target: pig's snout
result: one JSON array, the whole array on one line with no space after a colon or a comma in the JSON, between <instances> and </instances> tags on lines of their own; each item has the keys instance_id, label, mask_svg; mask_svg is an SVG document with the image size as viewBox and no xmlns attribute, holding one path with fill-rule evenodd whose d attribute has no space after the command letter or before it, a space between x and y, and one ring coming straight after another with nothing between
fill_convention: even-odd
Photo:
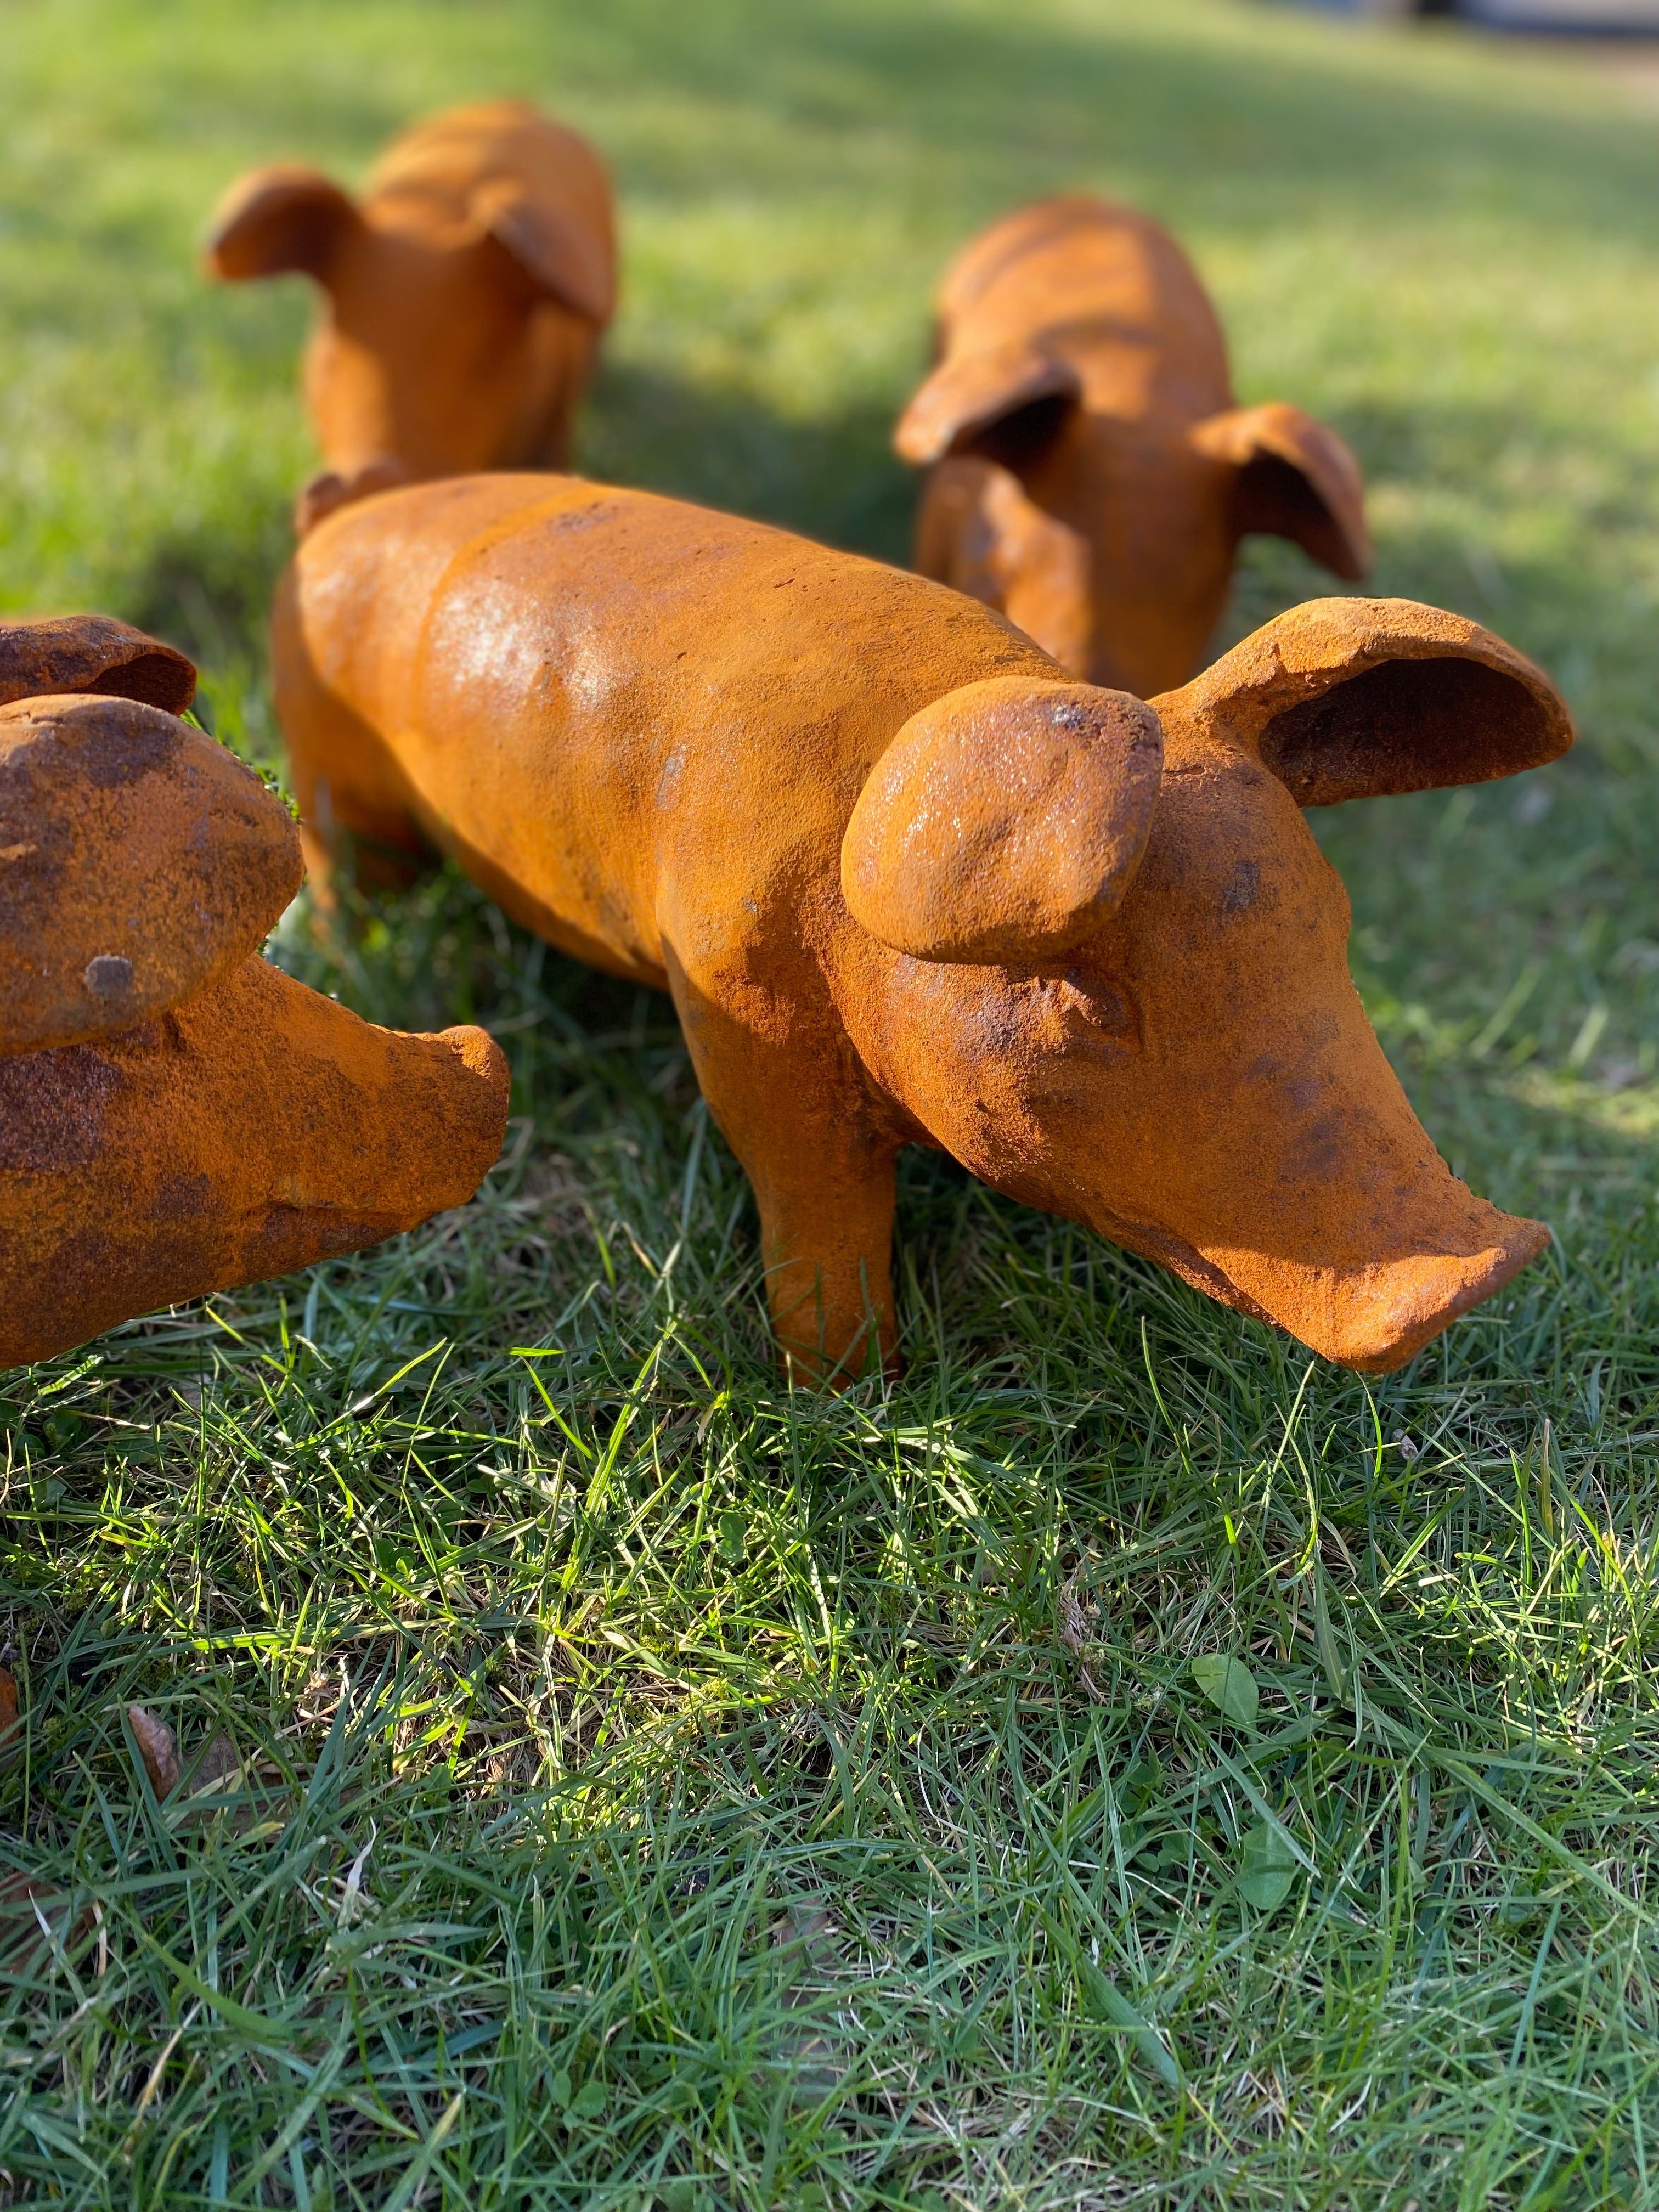
<instances>
[{"instance_id":1,"label":"pig's snout","mask_svg":"<svg viewBox=\"0 0 1659 2212\"><path fill-rule=\"evenodd\" d=\"M280 1274L380 1242L468 1200L497 1157L504 1132L510 1079L506 1057L487 1034L469 1026L428 1036L384 1031L253 957L164 1018L98 1043L0 1057L0 1267L11 1293L0 1314L0 1368L37 1360L81 1342L115 1322L186 1298Z\"/></svg>"},{"instance_id":2,"label":"pig's snout","mask_svg":"<svg viewBox=\"0 0 1659 2212\"><path fill-rule=\"evenodd\" d=\"M1352 1370L1380 1374L1399 1368L1457 1318L1494 1294L1549 1243L1549 1232L1544 1224L1485 1207L1478 1235L1465 1240L1480 1247L1462 1254L1421 1251L1353 1267L1308 1267L1259 1255L1210 1251L1206 1256L1222 1271L1241 1304L1281 1326L1322 1356Z\"/></svg>"},{"instance_id":3,"label":"pig's snout","mask_svg":"<svg viewBox=\"0 0 1659 2212\"><path fill-rule=\"evenodd\" d=\"M295 534L301 538L337 509L380 491L394 489L411 480L407 465L392 456L381 456L347 473L329 470L314 476L302 489L293 512Z\"/></svg>"},{"instance_id":4,"label":"pig's snout","mask_svg":"<svg viewBox=\"0 0 1659 2212\"><path fill-rule=\"evenodd\" d=\"M436 1122L418 1144L418 1167L428 1181L416 1202L438 1212L469 1201L501 1152L511 1081L508 1062L500 1045L483 1029L459 1024L441 1031L433 1039L410 1038L410 1043L431 1042L447 1048L456 1064L453 1077L439 1086Z\"/></svg>"},{"instance_id":5,"label":"pig's snout","mask_svg":"<svg viewBox=\"0 0 1659 2212\"><path fill-rule=\"evenodd\" d=\"M287 989L294 1053L293 1095L283 1097L288 1136L274 1148L264 1176L240 1195L242 1232L255 1240L295 1238L299 1254L283 1267L303 1266L329 1249L343 1249L404 1231L471 1198L500 1153L511 1079L505 1054L484 1030L458 1026L433 1036L381 1030L312 994Z\"/></svg>"}]
</instances>

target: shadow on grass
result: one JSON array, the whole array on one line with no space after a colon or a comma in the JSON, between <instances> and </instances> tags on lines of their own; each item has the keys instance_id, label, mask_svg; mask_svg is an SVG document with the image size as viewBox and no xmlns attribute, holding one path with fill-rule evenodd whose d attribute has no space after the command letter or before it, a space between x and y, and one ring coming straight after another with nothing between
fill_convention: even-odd
<instances>
[{"instance_id":1,"label":"shadow on grass","mask_svg":"<svg viewBox=\"0 0 1659 2212\"><path fill-rule=\"evenodd\" d=\"M748 391L714 388L630 362L612 361L601 370L586 423L580 453L583 473L744 514L875 557L902 563L907 558L917 479L891 453L890 438L896 412L869 402L817 416L786 415Z\"/></svg>"},{"instance_id":2,"label":"shadow on grass","mask_svg":"<svg viewBox=\"0 0 1659 2212\"><path fill-rule=\"evenodd\" d=\"M1559 1246L1398 1375L1364 1383L1072 1226L1001 1200L936 1156L904 1161L897 1282L911 1372L890 1396L787 1395L768 1365L747 1188L705 1125L668 1005L559 959L448 872L364 916L331 959L294 918L281 957L380 1018L495 1027L532 1117L476 1202L376 1251L142 1322L4 1385L0 1607L24 1735L0 1764L0 1919L27 1948L6 1977L0 2200L166 2201L815 2207L1224 2200L1229 2203L1642 2203L1659 2100L1648 1907L1656 1847L1654 1443L1659 1426L1659 1274L1647 1201ZM122 123L196 100L227 167L254 125L342 171L414 106L517 82L580 121L586 86L616 86L605 135L634 198L891 207L895 235L932 255L1008 200L1082 175L1218 235L1312 222L1429 226L1463 181L1559 254L1648 223L1648 129L1551 117L1535 92L1408 83L1395 46L1204 8L991 15L981 4L562 11L548 0L253 9L232 82L208 14L181 0L132 29ZM1659 1031L1652 781L1566 763L1541 817L1505 787L1341 811L1329 845L1354 889L1361 981L1437 1139L1491 1193L1509 1148L1583 1146L1616 1059ZM910 496L875 399L804 422L617 357L594 398L588 468L750 510L865 550L902 554ZM101 477L64 512L108 524L108 568L69 568L33 507L21 578L128 576L121 608L197 648L220 686L258 679L266 597L288 547L280 491L244 509L252 435L225 458L212 520L146 471L118 514ZM204 1797L155 1802L121 1717L131 1696L170 1719L196 1771L221 1730L246 1765ZM1191 1674L1194 1654L1237 1654L1261 1689L1259 1729L1223 1723ZM1297 1850L1277 1908L1246 1900L1264 1809ZM293 374L274 313L241 362L237 410ZM1613 1009L1553 1108L1515 1090L1530 1069L1565 1070L1600 1000ZM1251 551L1246 591L1308 595L1289 556ZM1510 580L1544 636L1544 559ZM76 330L97 335L100 301L64 283ZM103 463L54 426L80 490ZM1614 1128L1606 1157L1635 1175L1644 1148ZM117 76L94 36L76 77ZM1401 581L1438 576L1425 539Z\"/></svg>"},{"instance_id":3,"label":"shadow on grass","mask_svg":"<svg viewBox=\"0 0 1659 2212\"><path fill-rule=\"evenodd\" d=\"M122 617L185 651L202 668L222 672L234 665L251 664L264 672L269 617L275 586L293 544L285 515L250 507L237 534L210 528L161 536L136 580Z\"/></svg>"}]
</instances>

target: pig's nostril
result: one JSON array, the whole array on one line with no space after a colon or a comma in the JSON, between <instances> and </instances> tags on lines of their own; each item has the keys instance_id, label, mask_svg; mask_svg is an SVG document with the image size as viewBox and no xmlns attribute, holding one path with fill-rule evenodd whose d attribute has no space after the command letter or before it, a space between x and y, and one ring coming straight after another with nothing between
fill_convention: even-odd
<instances>
[{"instance_id":1,"label":"pig's nostril","mask_svg":"<svg viewBox=\"0 0 1659 2212\"><path fill-rule=\"evenodd\" d=\"M131 962L125 955L96 955L87 963L83 975L83 985L96 999L115 999L131 994L133 988L134 974Z\"/></svg>"}]
</instances>

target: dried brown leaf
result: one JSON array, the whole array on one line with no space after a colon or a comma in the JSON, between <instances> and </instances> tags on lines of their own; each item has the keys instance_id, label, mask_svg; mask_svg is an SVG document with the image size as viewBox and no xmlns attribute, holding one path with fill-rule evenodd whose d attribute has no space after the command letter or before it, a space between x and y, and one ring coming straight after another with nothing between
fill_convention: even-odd
<instances>
[{"instance_id":1,"label":"dried brown leaf","mask_svg":"<svg viewBox=\"0 0 1659 2212\"><path fill-rule=\"evenodd\" d=\"M127 1707L127 1719L157 1798L165 1798L179 1781L181 1772L175 1737L173 1729L137 1703Z\"/></svg>"},{"instance_id":2,"label":"dried brown leaf","mask_svg":"<svg viewBox=\"0 0 1659 2212\"><path fill-rule=\"evenodd\" d=\"M1075 1574L1061 1589L1059 1601L1059 1638L1064 1648L1078 1660L1079 1674L1091 1698L1098 1704L1108 1701L1097 1683L1082 1657L1091 1641L1087 1616L1074 1594L1078 1577Z\"/></svg>"},{"instance_id":3,"label":"dried brown leaf","mask_svg":"<svg viewBox=\"0 0 1659 2212\"><path fill-rule=\"evenodd\" d=\"M215 1732L201 1758L192 1780L192 1792L222 1790L226 1785L233 1783L241 1775L243 1763L229 1735L223 1730Z\"/></svg>"},{"instance_id":4,"label":"dried brown leaf","mask_svg":"<svg viewBox=\"0 0 1659 2212\"><path fill-rule=\"evenodd\" d=\"M91 1922L93 1909L89 1902L70 1915L70 1898L41 1877L16 1872L0 1875L0 1960L9 1972L21 1972L55 1948L53 1941L67 1948Z\"/></svg>"},{"instance_id":5,"label":"dried brown leaf","mask_svg":"<svg viewBox=\"0 0 1659 2212\"><path fill-rule=\"evenodd\" d=\"M0 1765L8 1763L16 1756L21 1747L22 1735L19 1717L19 1701L15 1680L10 1671L0 1666Z\"/></svg>"},{"instance_id":6,"label":"dried brown leaf","mask_svg":"<svg viewBox=\"0 0 1659 2212\"><path fill-rule=\"evenodd\" d=\"M1075 1577L1062 1588L1059 1602L1060 1641L1073 1656L1079 1656L1086 1647L1088 1638L1086 1617L1075 1595Z\"/></svg>"}]
</instances>

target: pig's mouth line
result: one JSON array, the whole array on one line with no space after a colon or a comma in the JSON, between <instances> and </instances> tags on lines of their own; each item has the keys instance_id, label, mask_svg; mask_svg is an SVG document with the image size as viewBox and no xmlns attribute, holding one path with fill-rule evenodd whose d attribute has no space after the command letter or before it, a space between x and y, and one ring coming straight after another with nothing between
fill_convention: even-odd
<instances>
[{"instance_id":1,"label":"pig's mouth line","mask_svg":"<svg viewBox=\"0 0 1659 2212\"><path fill-rule=\"evenodd\" d=\"M1162 1265L1219 1302L1263 1322L1274 1322L1277 1318L1187 1241L1164 1229L1097 1207L1088 1217L1089 1225L1121 1247Z\"/></svg>"},{"instance_id":2,"label":"pig's mouth line","mask_svg":"<svg viewBox=\"0 0 1659 2212\"><path fill-rule=\"evenodd\" d=\"M370 1205L354 1205L349 1202L301 1196L271 1191L244 1210L247 1219L283 1217L307 1218L347 1221L368 1227L402 1219L395 1211L381 1211Z\"/></svg>"}]
</instances>

